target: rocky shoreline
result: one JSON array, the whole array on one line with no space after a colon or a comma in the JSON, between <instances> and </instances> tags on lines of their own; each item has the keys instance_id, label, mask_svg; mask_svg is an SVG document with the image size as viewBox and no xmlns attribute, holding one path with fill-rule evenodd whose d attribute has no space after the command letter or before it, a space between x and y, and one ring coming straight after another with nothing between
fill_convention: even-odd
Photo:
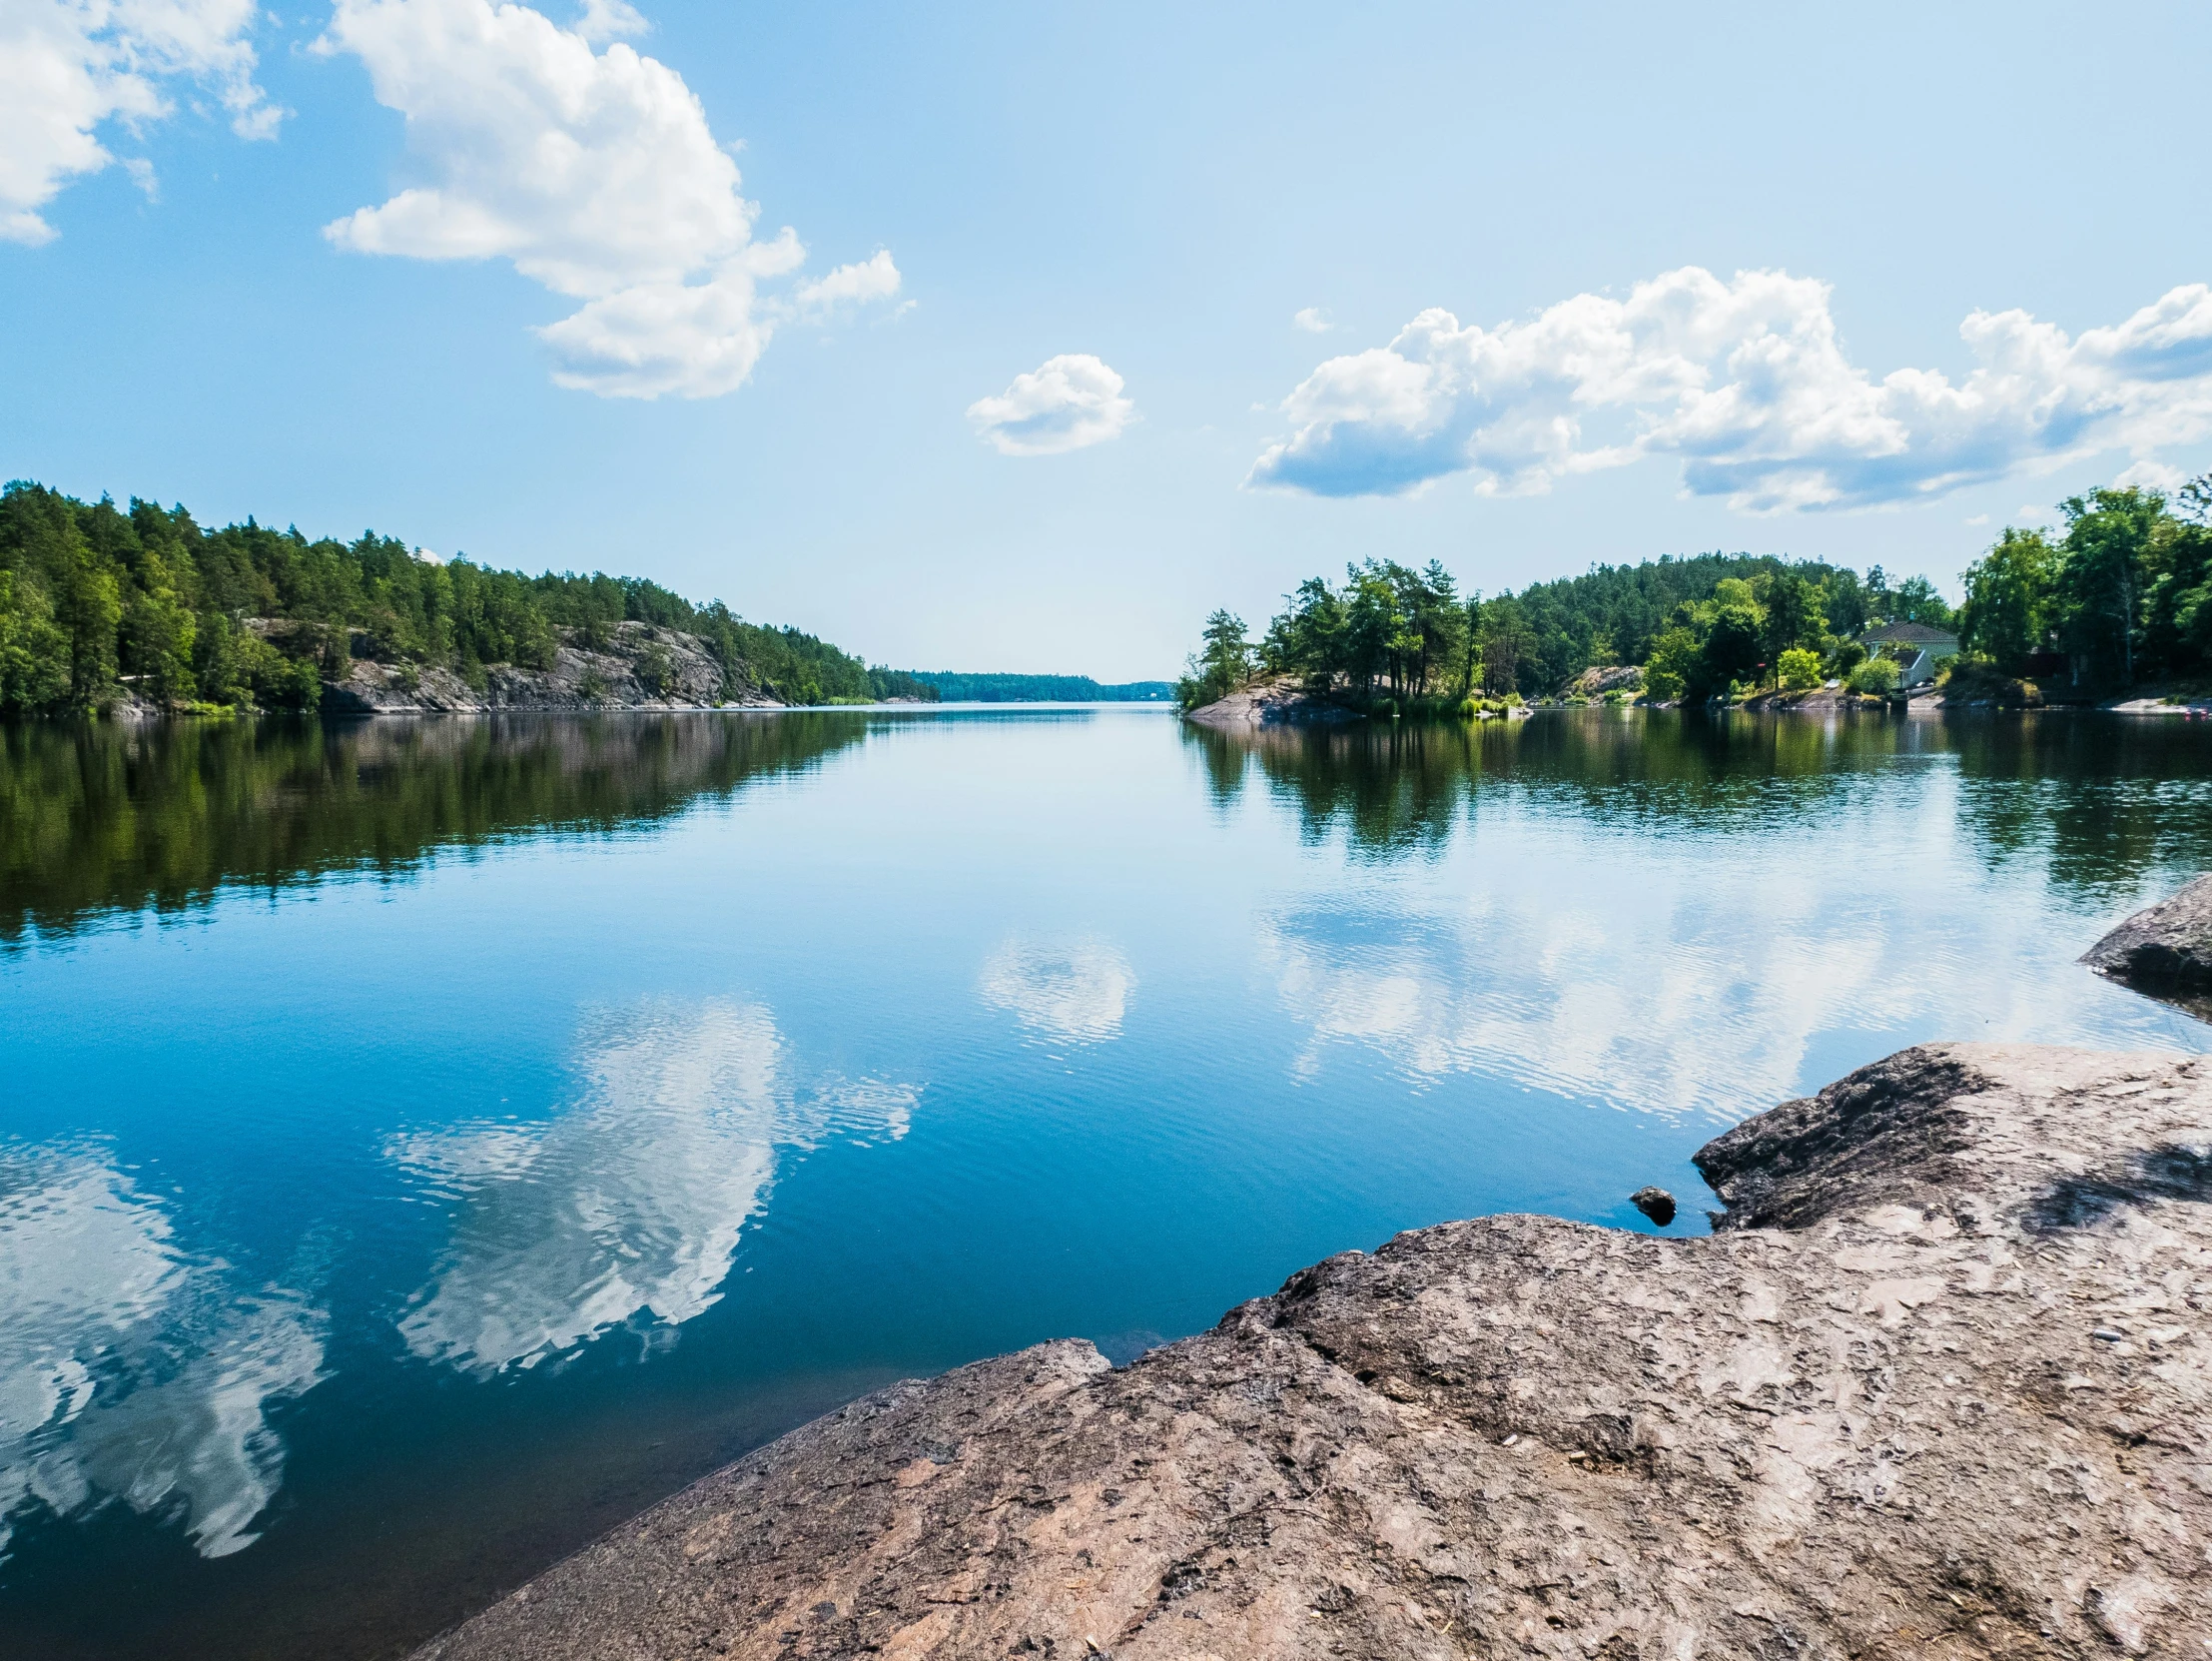
<instances>
[{"instance_id":1,"label":"rocky shoreline","mask_svg":"<svg viewBox=\"0 0 2212 1661\"><path fill-rule=\"evenodd\" d=\"M1201 1333L1112 1368L1089 1342L1061 1341L878 1392L706 1477L417 1652L419 1661L645 1657L1797 1657L2203 1656L2212 1615L2212 1057L1937 1044L1905 1051L1736 1127L1696 1156L1724 1209L1708 1239L1668 1239L1521 1215L1442 1225L1320 1262ZM2204 940L2194 902L2131 919L2134 941Z\"/></svg>"},{"instance_id":2,"label":"rocky shoreline","mask_svg":"<svg viewBox=\"0 0 2212 1661\"><path fill-rule=\"evenodd\" d=\"M1200 725L1232 731L1267 726L1290 725L1334 725L1365 718L1359 712L1306 691L1295 677L1279 676L1255 681L1210 703L1184 712L1184 719Z\"/></svg>"},{"instance_id":3,"label":"rocky shoreline","mask_svg":"<svg viewBox=\"0 0 2212 1661\"><path fill-rule=\"evenodd\" d=\"M355 629L340 674L325 670L318 708L325 715L352 716L590 710L676 711L721 708L788 708L775 692L747 678L732 683L701 637L679 630L626 620L611 626L595 644L577 629L563 629L550 666L539 670L505 663L483 666L478 684L452 669L375 656L368 635ZM328 656L319 638L303 652L297 634L326 635L321 625L249 617L244 626L310 660ZM136 721L166 719L182 711L147 699L129 687L102 712L113 719Z\"/></svg>"},{"instance_id":4,"label":"rocky shoreline","mask_svg":"<svg viewBox=\"0 0 2212 1661\"><path fill-rule=\"evenodd\" d=\"M614 625L596 647L568 630L549 667L537 670L506 664L486 666L481 687L473 685L452 670L378 661L366 655L353 657L345 677L325 680L321 709L339 715L597 709L674 710L735 706L783 707L783 700L754 685L727 687L722 667L696 635L632 621Z\"/></svg>"},{"instance_id":5,"label":"rocky shoreline","mask_svg":"<svg viewBox=\"0 0 2212 1661\"><path fill-rule=\"evenodd\" d=\"M1771 1656L2201 1655L2212 1612L2203 1554L2212 1536L2212 1065L2199 1058L1963 1045L1912 1049L1729 1132L1698 1157L1728 1209L1710 1239L1669 1240L1526 1216L1441 1226L1319 1263L1204 1332L1113 1370L1088 1342L1050 1344L868 1397L693 1485L419 1652L422 1661L720 1654L739 1656Z\"/></svg>"}]
</instances>

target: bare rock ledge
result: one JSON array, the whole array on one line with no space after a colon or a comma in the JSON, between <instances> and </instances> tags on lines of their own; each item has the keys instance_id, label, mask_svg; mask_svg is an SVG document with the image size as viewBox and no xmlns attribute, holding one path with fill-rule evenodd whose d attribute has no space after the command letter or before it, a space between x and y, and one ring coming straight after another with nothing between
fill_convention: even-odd
<instances>
[{"instance_id":1,"label":"bare rock ledge","mask_svg":"<svg viewBox=\"0 0 2212 1661\"><path fill-rule=\"evenodd\" d=\"M1440 1226L1320 1262L1201 1333L1113 1370L1088 1342L1057 1342L872 1395L700 1480L417 1653L437 1661L748 1657L2206 1657L2212 1636L2212 1059L1950 1044L1906 1051L1728 1132L1697 1157L1729 1210L1711 1239L1668 1240L1522 1215Z\"/></svg>"},{"instance_id":2,"label":"bare rock ledge","mask_svg":"<svg viewBox=\"0 0 2212 1661\"><path fill-rule=\"evenodd\" d=\"M1280 676L1251 682L1217 700L1186 712L1184 719L1197 724L1232 731L1265 726L1339 723L1362 719L1355 711L1306 691L1296 677Z\"/></svg>"}]
</instances>

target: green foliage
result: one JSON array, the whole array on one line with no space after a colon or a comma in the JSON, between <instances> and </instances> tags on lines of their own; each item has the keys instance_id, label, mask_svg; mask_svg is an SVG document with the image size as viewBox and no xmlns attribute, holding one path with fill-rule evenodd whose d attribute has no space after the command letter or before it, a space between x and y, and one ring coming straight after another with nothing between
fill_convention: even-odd
<instances>
[{"instance_id":1,"label":"green foliage","mask_svg":"<svg viewBox=\"0 0 2212 1661\"><path fill-rule=\"evenodd\" d=\"M1702 700L1774 674L1784 651L1829 649L1834 627L1853 631L1906 610L1925 616L1949 615L1931 584L1917 577L1892 590L1877 568L1863 583L1854 571L1822 563L1715 553L1620 566L1598 565L1583 576L1536 584L1488 599L1457 596L1450 575L1435 561L1419 572L1394 561L1371 559L1348 568L1341 585L1311 577L1290 594L1260 642L1262 668L1299 674L1355 699L1447 699L1447 709L1476 696L1550 696L1592 664L1645 662L1653 698Z\"/></svg>"},{"instance_id":2,"label":"green foliage","mask_svg":"<svg viewBox=\"0 0 2212 1661\"><path fill-rule=\"evenodd\" d=\"M492 664L549 668L566 629L603 646L623 622L697 633L721 667L725 697L757 686L793 702L868 701L896 695L930 699L935 692L917 677L869 665L812 635L747 623L718 601L701 607L645 579L549 572L535 577L455 559L447 565L419 559L398 539L366 532L352 544L247 522L204 532L186 510L134 499L125 513L106 497L92 504L19 480L0 493L0 715L55 714L99 708L127 689L156 704L313 709L324 679L346 675L358 636L372 656L408 671L447 666L480 689ZM656 692L673 682L673 660L647 650L639 677Z\"/></svg>"},{"instance_id":3,"label":"green foliage","mask_svg":"<svg viewBox=\"0 0 2212 1661\"><path fill-rule=\"evenodd\" d=\"M1646 692L1657 702L1675 702L1683 697L1693 675L1697 674L1701 642L1696 632L1688 625L1678 624L1663 632L1654 642L1645 669Z\"/></svg>"},{"instance_id":4,"label":"green foliage","mask_svg":"<svg viewBox=\"0 0 2212 1661\"><path fill-rule=\"evenodd\" d=\"M1286 609L1272 620L1258 650L1259 664L1270 672L1295 674L1366 700L1388 694L1393 702L1445 698L1454 685L1464 697L1471 672L1470 629L1481 609L1476 602L1460 600L1452 576L1435 560L1418 572L1398 562L1371 560L1348 567L1343 585L1334 587L1321 577L1310 578L1286 598Z\"/></svg>"},{"instance_id":5,"label":"green foliage","mask_svg":"<svg viewBox=\"0 0 2212 1661\"><path fill-rule=\"evenodd\" d=\"M1880 695L1896 692L1902 672L1898 664L1886 657L1873 657L1862 661L1851 670L1846 681L1847 688L1854 693Z\"/></svg>"},{"instance_id":6,"label":"green foliage","mask_svg":"<svg viewBox=\"0 0 2212 1661\"><path fill-rule=\"evenodd\" d=\"M2093 689L2126 688L2147 677L2193 679L2212 673L2212 527L2205 522L2212 505L2212 473L2185 484L2170 501L2159 492L2130 487L2100 488L2061 502L2066 531L2054 544L2043 531L2007 528L1966 574L1967 601L1961 611L1962 642L2005 676L2023 675L2030 655L2059 650L2071 660L2072 677Z\"/></svg>"},{"instance_id":7,"label":"green foliage","mask_svg":"<svg viewBox=\"0 0 2212 1661\"><path fill-rule=\"evenodd\" d=\"M2166 512L2165 500L2158 492L2131 487L2098 489L2060 503L2068 524L2052 585L2058 636L2064 649L2080 658L2094 683L2124 686L2132 684L2142 619L2141 607L2151 546Z\"/></svg>"},{"instance_id":8,"label":"green foliage","mask_svg":"<svg viewBox=\"0 0 2212 1661\"><path fill-rule=\"evenodd\" d=\"M1176 681L1175 699L1185 710L1209 703L1244 684L1253 675L1254 651L1247 638L1245 622L1224 609L1217 609L1207 618L1200 649L1188 659L1185 674Z\"/></svg>"},{"instance_id":9,"label":"green foliage","mask_svg":"<svg viewBox=\"0 0 2212 1661\"><path fill-rule=\"evenodd\" d=\"M1817 651L1803 647L1792 647L1781 652L1779 659L1779 677L1781 686L1786 690L1799 691L1809 690L1821 686L1823 679L1822 657Z\"/></svg>"},{"instance_id":10,"label":"green foliage","mask_svg":"<svg viewBox=\"0 0 2212 1661\"><path fill-rule=\"evenodd\" d=\"M1549 695L1591 665L1649 663L1663 634L1682 625L1681 607L1711 601L1721 581L1731 579L1758 587L1762 578L1790 577L1803 587L1784 602L1785 619L1802 635L1818 636L1824 626L1854 632L1868 616L1869 597L1855 572L1815 561L1790 562L1771 556L1715 552L1687 557L1667 557L1634 565L1597 565L1581 576L1528 585L1515 598L1527 633L1516 656L1515 678L1526 696ZM1803 603L1805 615L1794 615L1790 607ZM1764 649L1758 654L1772 662L1774 654Z\"/></svg>"},{"instance_id":11,"label":"green foliage","mask_svg":"<svg viewBox=\"0 0 2212 1661\"><path fill-rule=\"evenodd\" d=\"M2006 527L1987 552L1964 572L1965 602L1960 609L1961 645L1981 654L2007 673L2020 674L2029 655L2047 648L2050 643L2053 589L2058 557L2041 530Z\"/></svg>"}]
</instances>

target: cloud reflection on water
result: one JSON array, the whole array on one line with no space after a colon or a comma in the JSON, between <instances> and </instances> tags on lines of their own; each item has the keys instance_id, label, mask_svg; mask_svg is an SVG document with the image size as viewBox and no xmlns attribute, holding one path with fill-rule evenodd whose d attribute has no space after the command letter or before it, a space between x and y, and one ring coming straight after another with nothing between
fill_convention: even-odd
<instances>
[{"instance_id":1,"label":"cloud reflection on water","mask_svg":"<svg viewBox=\"0 0 2212 1661\"><path fill-rule=\"evenodd\" d=\"M1487 1073L1592 1104L1733 1122L1826 1082L1836 1044L1857 1051L1941 1036L2109 1044L2115 1021L2135 1029L2131 1042L2163 1047L2176 1043L2170 1018L2071 966L2096 925L2075 941L2038 908L1990 890L1971 867L1918 846L1872 881L1866 865L1844 857L1810 882L1805 863L1741 844L1719 859L1688 864L1621 838L1609 848L1546 849L1538 837L1493 843L1474 894L1420 875L1282 906L1257 921L1257 958L1307 1037L1292 1066L1296 1077L1317 1077L1332 1047L1363 1048L1423 1085L1454 1074ZM1921 798L1938 821L1949 814L1947 789Z\"/></svg>"},{"instance_id":2,"label":"cloud reflection on water","mask_svg":"<svg viewBox=\"0 0 2212 1661\"><path fill-rule=\"evenodd\" d=\"M0 1150L0 1553L25 1507L38 1503L65 1517L120 1499L141 1513L181 1515L188 1538L203 1557L229 1556L260 1537L252 1526L281 1486L285 1449L268 1420L271 1403L306 1391L323 1376L327 1321L323 1312L289 1291L243 1287L228 1263L180 1251L169 1217L95 1146L18 1146Z\"/></svg>"},{"instance_id":3,"label":"cloud reflection on water","mask_svg":"<svg viewBox=\"0 0 2212 1661\"><path fill-rule=\"evenodd\" d=\"M988 1004L1012 1013L1021 1025L1065 1044L1090 1044L1118 1039L1135 977L1124 957L1114 947L1093 939L1046 945L1013 938L1001 945L983 967L979 991Z\"/></svg>"},{"instance_id":4,"label":"cloud reflection on water","mask_svg":"<svg viewBox=\"0 0 2212 1661\"><path fill-rule=\"evenodd\" d=\"M793 1084L788 1047L765 1008L722 1001L649 1008L596 1022L582 1036L580 1066L584 1082L577 1104L544 1124L476 1123L394 1137L386 1155L454 1204L454 1232L442 1264L398 1324L411 1351L475 1371L534 1364L639 1317L670 1328L692 1319L718 1300L745 1222L764 1206L781 1147L809 1147L835 1133L896 1140L906 1135L916 1090L876 1080L827 1080L803 1090Z\"/></svg>"}]
</instances>

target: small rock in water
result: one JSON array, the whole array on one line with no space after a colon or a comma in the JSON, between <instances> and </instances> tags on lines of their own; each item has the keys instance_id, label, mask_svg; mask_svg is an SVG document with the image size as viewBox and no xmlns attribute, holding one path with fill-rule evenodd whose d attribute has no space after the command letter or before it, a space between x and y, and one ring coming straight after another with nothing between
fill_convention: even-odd
<instances>
[{"instance_id":1,"label":"small rock in water","mask_svg":"<svg viewBox=\"0 0 2212 1661\"><path fill-rule=\"evenodd\" d=\"M1673 1195L1656 1187L1647 1186L1631 1196L1632 1204L1655 1225L1662 1228L1670 1225L1675 1219L1677 1208Z\"/></svg>"}]
</instances>

